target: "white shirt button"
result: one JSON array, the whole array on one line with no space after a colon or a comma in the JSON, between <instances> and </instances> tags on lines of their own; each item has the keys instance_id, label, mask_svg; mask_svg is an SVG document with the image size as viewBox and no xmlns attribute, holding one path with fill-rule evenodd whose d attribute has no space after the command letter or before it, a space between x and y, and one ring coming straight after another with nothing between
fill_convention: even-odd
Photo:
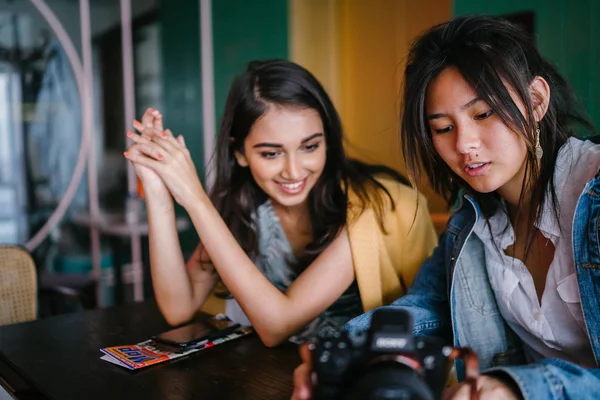
<instances>
[{"instance_id":1,"label":"white shirt button","mask_svg":"<svg viewBox=\"0 0 600 400\"><path fill-rule=\"evenodd\" d=\"M536 321L541 321L543 317L543 315L541 311L537 311L534 313L534 317Z\"/></svg>"}]
</instances>

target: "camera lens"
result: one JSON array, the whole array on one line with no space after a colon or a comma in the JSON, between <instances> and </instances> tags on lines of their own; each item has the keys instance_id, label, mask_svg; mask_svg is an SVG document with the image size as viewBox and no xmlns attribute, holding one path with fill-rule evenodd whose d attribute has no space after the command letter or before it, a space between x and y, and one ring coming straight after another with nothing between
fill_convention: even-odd
<instances>
[{"instance_id":1,"label":"camera lens","mask_svg":"<svg viewBox=\"0 0 600 400\"><path fill-rule=\"evenodd\" d=\"M422 379L417 372L407 367L394 362L381 362L373 365L349 391L345 400L434 400L433 394L427 385Z\"/></svg>"}]
</instances>

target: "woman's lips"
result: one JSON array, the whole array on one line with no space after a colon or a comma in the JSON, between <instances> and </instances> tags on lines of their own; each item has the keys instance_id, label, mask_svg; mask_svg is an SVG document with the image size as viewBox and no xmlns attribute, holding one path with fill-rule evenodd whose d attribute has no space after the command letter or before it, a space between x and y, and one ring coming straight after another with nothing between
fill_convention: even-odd
<instances>
[{"instance_id":1,"label":"woman's lips","mask_svg":"<svg viewBox=\"0 0 600 400\"><path fill-rule=\"evenodd\" d=\"M472 163L464 167L465 172L470 176L473 177L480 176L484 174L487 170L489 168L490 164L489 162L482 162L478 163Z\"/></svg>"},{"instance_id":2,"label":"woman's lips","mask_svg":"<svg viewBox=\"0 0 600 400\"><path fill-rule=\"evenodd\" d=\"M297 194L301 192L303 192L302 191L306 185L307 177L299 181L291 182L282 183L284 182L277 182L278 187L284 192L288 194Z\"/></svg>"}]
</instances>

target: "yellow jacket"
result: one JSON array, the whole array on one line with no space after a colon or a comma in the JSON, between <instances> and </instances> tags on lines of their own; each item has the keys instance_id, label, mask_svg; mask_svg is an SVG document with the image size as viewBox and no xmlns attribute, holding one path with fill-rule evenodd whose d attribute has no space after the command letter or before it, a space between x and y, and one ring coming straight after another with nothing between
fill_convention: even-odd
<instances>
[{"instance_id":1,"label":"yellow jacket","mask_svg":"<svg viewBox=\"0 0 600 400\"><path fill-rule=\"evenodd\" d=\"M347 229L351 248L355 274L364 311L368 311L379 306L388 304L405 294L404 289L411 285L418 270L423 262L432 252L437 242L437 236L428 212L427 200L415 190L390 178L378 177L378 181L385 186L395 202L395 208L393 212L386 195L381 196L385 202L383 220L386 233L382 231L373 208L367 208L357 216L357 209L351 206L357 203L356 195L350 190ZM211 294L201 310L213 314L226 313L226 301Z\"/></svg>"},{"instance_id":2,"label":"yellow jacket","mask_svg":"<svg viewBox=\"0 0 600 400\"><path fill-rule=\"evenodd\" d=\"M425 259L430 256L437 242L437 236L428 212L427 200L415 190L392 179L377 177L378 181L385 186L395 203L395 210L391 209L387 196L383 196L386 201L386 205L383 220L386 233L383 232L377 220L375 211L370 207L357 216L350 205L347 226L355 272L363 307L365 312L377 307L388 304L405 294L403 290L411 285L418 270ZM356 194L350 193L349 200L350 204L356 201Z\"/></svg>"}]
</instances>

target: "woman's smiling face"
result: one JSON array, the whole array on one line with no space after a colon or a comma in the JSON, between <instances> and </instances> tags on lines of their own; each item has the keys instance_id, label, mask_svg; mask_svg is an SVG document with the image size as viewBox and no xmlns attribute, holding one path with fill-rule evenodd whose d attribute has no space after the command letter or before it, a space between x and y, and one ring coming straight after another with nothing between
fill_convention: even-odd
<instances>
[{"instance_id":1,"label":"woman's smiling face","mask_svg":"<svg viewBox=\"0 0 600 400\"><path fill-rule=\"evenodd\" d=\"M244 142L244 151L235 153L239 165L243 167L249 167L251 174L258 185L269 197L273 202L284 207L294 207L304 204L307 200L310 192L322 174L325 166L326 156L325 134L323 124L318 112L312 109L277 106L271 105L262 117L255 122Z\"/></svg>"}]
</instances>

